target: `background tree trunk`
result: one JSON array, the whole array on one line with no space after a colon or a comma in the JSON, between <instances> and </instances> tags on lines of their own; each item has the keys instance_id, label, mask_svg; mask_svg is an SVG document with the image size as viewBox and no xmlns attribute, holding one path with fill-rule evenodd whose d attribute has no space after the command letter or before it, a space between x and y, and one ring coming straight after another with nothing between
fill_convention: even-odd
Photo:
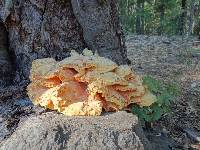
<instances>
[{"instance_id":1,"label":"background tree trunk","mask_svg":"<svg viewBox=\"0 0 200 150\"><path fill-rule=\"evenodd\" d=\"M141 34L142 30L141 32L142 28L141 30L142 23L141 18L141 11L142 7L141 3L142 5L141 0L137 0L136 5L136 14L137 12L136 21L136 32L137 34Z\"/></svg>"},{"instance_id":2,"label":"background tree trunk","mask_svg":"<svg viewBox=\"0 0 200 150\"><path fill-rule=\"evenodd\" d=\"M187 0L182 0L181 3L182 13L180 19L180 35L183 35L185 31L185 27L187 15Z\"/></svg>"},{"instance_id":3,"label":"background tree trunk","mask_svg":"<svg viewBox=\"0 0 200 150\"><path fill-rule=\"evenodd\" d=\"M192 35L193 34L194 26L194 18L195 8L195 4L194 3L190 3L189 9L188 22L188 35Z\"/></svg>"},{"instance_id":4,"label":"background tree trunk","mask_svg":"<svg viewBox=\"0 0 200 150\"><path fill-rule=\"evenodd\" d=\"M141 34L144 34L145 26L144 13L144 3L146 2L142 1L141 8L141 10L143 14L141 17Z\"/></svg>"},{"instance_id":5,"label":"background tree trunk","mask_svg":"<svg viewBox=\"0 0 200 150\"><path fill-rule=\"evenodd\" d=\"M162 4L160 7L160 24L158 32L159 35L162 35L163 32L164 20L165 15L164 17L165 13L165 6Z\"/></svg>"},{"instance_id":6,"label":"background tree trunk","mask_svg":"<svg viewBox=\"0 0 200 150\"><path fill-rule=\"evenodd\" d=\"M9 38L9 49L14 56L15 59L13 63L16 69L14 71L16 75L14 82L17 83L28 80L29 73L32 61L37 58L52 57L57 60L61 60L66 57L68 57L71 49L74 49L80 53L84 48L88 48L94 51L98 51L101 56L107 57L113 60L119 64L126 64L128 61L126 54L126 49L124 43L124 39L120 24L119 23L116 0L63 0L8 0L6 1L0 0L0 17L7 29Z\"/></svg>"}]
</instances>

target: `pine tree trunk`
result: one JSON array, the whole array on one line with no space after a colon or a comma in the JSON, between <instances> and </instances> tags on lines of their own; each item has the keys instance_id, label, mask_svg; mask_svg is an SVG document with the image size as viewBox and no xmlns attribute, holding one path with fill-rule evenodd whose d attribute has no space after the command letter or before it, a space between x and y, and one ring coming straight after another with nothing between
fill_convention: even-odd
<instances>
[{"instance_id":1,"label":"pine tree trunk","mask_svg":"<svg viewBox=\"0 0 200 150\"><path fill-rule=\"evenodd\" d=\"M139 0L137 0L136 5L136 15L137 13L136 20L136 32L137 34L141 34L142 31L141 30L142 21L141 20L141 1Z\"/></svg>"},{"instance_id":2,"label":"pine tree trunk","mask_svg":"<svg viewBox=\"0 0 200 150\"><path fill-rule=\"evenodd\" d=\"M141 4L141 10L143 14L141 17L141 34L144 34L145 26L144 28L145 24L144 20L145 22L144 17L144 0Z\"/></svg>"},{"instance_id":3,"label":"pine tree trunk","mask_svg":"<svg viewBox=\"0 0 200 150\"><path fill-rule=\"evenodd\" d=\"M188 19L188 35L192 35L193 34L194 26L194 12L195 14L194 10L195 12L195 7L194 3L191 3L190 5L190 9Z\"/></svg>"},{"instance_id":4,"label":"pine tree trunk","mask_svg":"<svg viewBox=\"0 0 200 150\"><path fill-rule=\"evenodd\" d=\"M187 14L186 8L187 10L187 0L183 0L181 1L182 13L180 19L180 30L179 28L180 32L179 30L181 36L182 35L183 35L185 31L185 27Z\"/></svg>"},{"instance_id":5,"label":"pine tree trunk","mask_svg":"<svg viewBox=\"0 0 200 150\"><path fill-rule=\"evenodd\" d=\"M120 64L125 64L128 62L123 34L119 22L117 8L117 0L64 0L8 0L6 1L0 0L0 18L8 30L9 48L14 57L14 66L13 70L15 73L15 84L26 80L28 83L28 78L31 64L34 59L48 57L52 57L57 60L61 60L66 57L68 57L71 49L74 49L80 53L84 48L88 48L94 51L98 51L101 56L107 57Z\"/></svg>"},{"instance_id":6,"label":"pine tree trunk","mask_svg":"<svg viewBox=\"0 0 200 150\"><path fill-rule=\"evenodd\" d=\"M163 33L164 19L165 11L165 7L166 6L162 5L160 7L160 24L158 32L159 35L162 35Z\"/></svg>"}]
</instances>

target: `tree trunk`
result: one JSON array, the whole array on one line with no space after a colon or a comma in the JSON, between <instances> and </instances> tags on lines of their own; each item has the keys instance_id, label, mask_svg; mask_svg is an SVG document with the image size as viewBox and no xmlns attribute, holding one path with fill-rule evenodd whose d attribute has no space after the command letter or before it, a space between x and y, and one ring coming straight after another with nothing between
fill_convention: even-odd
<instances>
[{"instance_id":1,"label":"tree trunk","mask_svg":"<svg viewBox=\"0 0 200 150\"><path fill-rule=\"evenodd\" d=\"M159 35L162 35L163 31L164 21L165 10L165 6L163 5L161 5L160 8L160 24L158 32Z\"/></svg>"},{"instance_id":2,"label":"tree trunk","mask_svg":"<svg viewBox=\"0 0 200 150\"><path fill-rule=\"evenodd\" d=\"M66 57L68 57L71 49L74 49L80 53L84 48L88 48L94 51L98 51L101 56L107 57L120 64L126 64L128 62L123 34L119 23L116 0L63 0L8 0L6 1L0 0L0 17L7 29L9 38L9 49L14 56L15 60L14 61L15 83L26 81L28 82L28 78L31 64L34 59L48 57L52 57L57 60L61 60Z\"/></svg>"},{"instance_id":3,"label":"tree trunk","mask_svg":"<svg viewBox=\"0 0 200 150\"><path fill-rule=\"evenodd\" d=\"M188 35L192 35L193 34L194 26L194 19L195 7L194 3L191 3L190 5L190 9L188 19Z\"/></svg>"},{"instance_id":4,"label":"tree trunk","mask_svg":"<svg viewBox=\"0 0 200 150\"><path fill-rule=\"evenodd\" d=\"M141 6L141 10L143 14L141 17L141 34L144 34L144 29L145 31L144 26L145 26L144 17L144 1L142 1Z\"/></svg>"},{"instance_id":5,"label":"tree trunk","mask_svg":"<svg viewBox=\"0 0 200 150\"><path fill-rule=\"evenodd\" d=\"M182 13L180 19L180 30L179 28L180 32L180 35L183 35L185 31L185 27L187 14L186 8L187 10L187 0L182 0L181 3Z\"/></svg>"},{"instance_id":6,"label":"tree trunk","mask_svg":"<svg viewBox=\"0 0 200 150\"><path fill-rule=\"evenodd\" d=\"M141 4L140 0L137 0L136 7L136 15L137 13L136 20L136 32L137 34L141 34Z\"/></svg>"}]
</instances>

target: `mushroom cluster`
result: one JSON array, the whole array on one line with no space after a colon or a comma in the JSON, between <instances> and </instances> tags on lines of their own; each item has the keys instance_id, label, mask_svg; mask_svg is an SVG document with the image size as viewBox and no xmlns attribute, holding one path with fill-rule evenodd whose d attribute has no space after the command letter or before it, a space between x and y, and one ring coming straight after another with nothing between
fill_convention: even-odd
<instances>
[{"instance_id":1,"label":"mushroom cluster","mask_svg":"<svg viewBox=\"0 0 200 150\"><path fill-rule=\"evenodd\" d=\"M128 65L123 65L119 66L115 63L107 58L101 57L97 54L93 54L92 52L87 49L84 49L83 54L79 54L74 51L71 52L71 56L59 62L51 58L38 59L33 61L30 76L31 83L29 85L27 89L29 97L35 105L39 105L49 109L56 110L64 114L69 116L76 115L95 116L100 115L103 110L108 111L116 111L128 108L131 104L135 103L142 107L145 106L149 106L156 101L156 97L142 84L142 80L139 76L134 74L134 73Z\"/></svg>"}]
</instances>

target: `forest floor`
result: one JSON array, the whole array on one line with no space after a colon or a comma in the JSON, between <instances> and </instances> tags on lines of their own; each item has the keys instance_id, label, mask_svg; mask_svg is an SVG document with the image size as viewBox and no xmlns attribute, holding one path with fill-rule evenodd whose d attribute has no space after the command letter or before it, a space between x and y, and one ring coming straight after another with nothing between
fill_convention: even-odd
<instances>
[{"instance_id":1,"label":"forest floor","mask_svg":"<svg viewBox=\"0 0 200 150\"><path fill-rule=\"evenodd\" d=\"M150 75L155 78L162 80L166 83L171 82L175 82L179 87L181 91L180 95L175 101L172 106L172 111L157 122L154 123L154 129L161 132L159 136L158 134L153 138L149 139L158 143L164 139L164 140L165 145L168 141L168 149L200 149L200 142L195 142L194 138L200 138L200 135L197 134L200 133L200 45L195 47L194 43L198 39L195 37L191 37L185 38L181 37L147 36L139 36L131 35L127 37L128 56L132 63L133 70L139 74L144 75ZM167 135L168 139L164 137L164 138L161 135Z\"/></svg>"}]
</instances>

